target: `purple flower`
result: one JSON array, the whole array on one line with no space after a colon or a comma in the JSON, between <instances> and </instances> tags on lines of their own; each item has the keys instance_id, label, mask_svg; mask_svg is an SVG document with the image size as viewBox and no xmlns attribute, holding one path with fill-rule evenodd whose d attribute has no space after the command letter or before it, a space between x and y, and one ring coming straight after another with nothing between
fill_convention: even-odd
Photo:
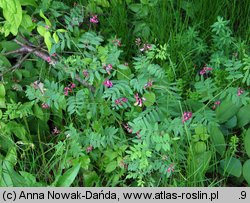
<instances>
[{"instance_id":1,"label":"purple flower","mask_svg":"<svg viewBox=\"0 0 250 203\"><path fill-rule=\"evenodd\" d=\"M113 87L113 83L109 80L107 79L103 82L104 86L107 86L105 87L109 88Z\"/></svg>"},{"instance_id":2,"label":"purple flower","mask_svg":"<svg viewBox=\"0 0 250 203\"><path fill-rule=\"evenodd\" d=\"M213 70L213 68L209 67L205 67L207 66L203 67L204 68L200 71L200 75L203 75L209 71Z\"/></svg>"},{"instance_id":3,"label":"purple flower","mask_svg":"<svg viewBox=\"0 0 250 203\"><path fill-rule=\"evenodd\" d=\"M104 65L103 67L106 71L108 74L109 76L110 74L110 72L113 68L112 64L107 64L109 65Z\"/></svg>"},{"instance_id":4,"label":"purple flower","mask_svg":"<svg viewBox=\"0 0 250 203\"><path fill-rule=\"evenodd\" d=\"M122 105L123 101L124 103L129 101L128 100L127 98L118 98L120 99L116 99L115 102L116 105Z\"/></svg>"},{"instance_id":5,"label":"purple flower","mask_svg":"<svg viewBox=\"0 0 250 203\"><path fill-rule=\"evenodd\" d=\"M135 101L134 106L135 106L139 105L137 106L142 107L143 103L143 101L147 100L146 99L142 97L141 99L138 95L138 94L137 92L134 96L136 100L136 103Z\"/></svg>"},{"instance_id":6,"label":"purple flower","mask_svg":"<svg viewBox=\"0 0 250 203\"><path fill-rule=\"evenodd\" d=\"M44 103L41 105L43 109L47 109L51 107L47 104L45 103Z\"/></svg>"},{"instance_id":7,"label":"purple flower","mask_svg":"<svg viewBox=\"0 0 250 203\"><path fill-rule=\"evenodd\" d=\"M98 19L97 15L93 15L91 19L90 17L90 22L96 24L99 22Z\"/></svg>"},{"instance_id":8,"label":"purple flower","mask_svg":"<svg viewBox=\"0 0 250 203\"><path fill-rule=\"evenodd\" d=\"M238 88L237 95L239 96L244 93L244 90L240 88Z\"/></svg>"},{"instance_id":9,"label":"purple flower","mask_svg":"<svg viewBox=\"0 0 250 203\"><path fill-rule=\"evenodd\" d=\"M151 49L153 47L149 44L144 44L142 48L140 50L141 52L146 51Z\"/></svg>"},{"instance_id":10,"label":"purple flower","mask_svg":"<svg viewBox=\"0 0 250 203\"><path fill-rule=\"evenodd\" d=\"M182 117L182 123L186 122L188 120L191 118L192 118L192 112L184 112L183 116Z\"/></svg>"},{"instance_id":11,"label":"purple flower","mask_svg":"<svg viewBox=\"0 0 250 203\"><path fill-rule=\"evenodd\" d=\"M56 127L55 126L52 132L53 136L54 135L60 134L60 130Z\"/></svg>"},{"instance_id":12,"label":"purple flower","mask_svg":"<svg viewBox=\"0 0 250 203\"><path fill-rule=\"evenodd\" d=\"M93 149L93 145L92 147L91 145L87 147L86 150L87 153L91 152Z\"/></svg>"}]
</instances>

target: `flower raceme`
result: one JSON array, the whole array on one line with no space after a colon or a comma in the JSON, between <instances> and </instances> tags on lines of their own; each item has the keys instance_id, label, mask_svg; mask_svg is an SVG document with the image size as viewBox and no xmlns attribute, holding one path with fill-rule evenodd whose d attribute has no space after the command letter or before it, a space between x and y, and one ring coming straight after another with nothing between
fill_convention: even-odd
<instances>
[{"instance_id":1,"label":"flower raceme","mask_svg":"<svg viewBox=\"0 0 250 203\"><path fill-rule=\"evenodd\" d=\"M98 16L97 15L93 15L90 19L90 22L94 24L95 24L99 23Z\"/></svg>"},{"instance_id":2,"label":"flower raceme","mask_svg":"<svg viewBox=\"0 0 250 203\"><path fill-rule=\"evenodd\" d=\"M106 71L108 74L109 76L110 74L110 72L113 68L112 64L107 64L109 65L104 65L103 67Z\"/></svg>"},{"instance_id":3,"label":"flower raceme","mask_svg":"<svg viewBox=\"0 0 250 203\"><path fill-rule=\"evenodd\" d=\"M190 119L191 117L192 119L192 112L184 112L182 118L182 123L183 123Z\"/></svg>"},{"instance_id":4,"label":"flower raceme","mask_svg":"<svg viewBox=\"0 0 250 203\"><path fill-rule=\"evenodd\" d=\"M244 90L240 88L238 88L237 95L240 96L242 96L240 95L244 93Z\"/></svg>"},{"instance_id":5,"label":"flower raceme","mask_svg":"<svg viewBox=\"0 0 250 203\"><path fill-rule=\"evenodd\" d=\"M107 79L103 82L104 86L107 86L105 87L109 88L113 87L113 83L109 80Z\"/></svg>"},{"instance_id":6,"label":"flower raceme","mask_svg":"<svg viewBox=\"0 0 250 203\"><path fill-rule=\"evenodd\" d=\"M137 106L142 107L143 103L143 101L147 100L146 99L142 97L141 99L138 94L137 92L134 96L136 100L136 103L135 101L134 106L135 106L139 105Z\"/></svg>"},{"instance_id":7,"label":"flower raceme","mask_svg":"<svg viewBox=\"0 0 250 203\"><path fill-rule=\"evenodd\" d=\"M213 68L209 67L205 67L207 66L203 67L204 68L200 71L200 75L204 75L205 74L209 71L213 70Z\"/></svg>"},{"instance_id":8,"label":"flower raceme","mask_svg":"<svg viewBox=\"0 0 250 203\"><path fill-rule=\"evenodd\" d=\"M118 98L120 99L116 99L115 102L116 105L122 105L124 103L128 101L128 99L126 98Z\"/></svg>"},{"instance_id":9,"label":"flower raceme","mask_svg":"<svg viewBox=\"0 0 250 203\"><path fill-rule=\"evenodd\" d=\"M68 93L71 92L72 92L72 91L76 86L76 84L74 83L70 83L69 85L64 88L64 95L67 96L68 96Z\"/></svg>"}]
</instances>

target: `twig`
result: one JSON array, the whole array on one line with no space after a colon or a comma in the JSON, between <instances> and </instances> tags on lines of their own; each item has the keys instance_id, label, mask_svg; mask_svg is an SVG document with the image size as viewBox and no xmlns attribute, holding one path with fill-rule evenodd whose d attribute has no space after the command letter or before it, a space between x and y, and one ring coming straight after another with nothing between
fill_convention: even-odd
<instances>
[{"instance_id":1,"label":"twig","mask_svg":"<svg viewBox=\"0 0 250 203\"><path fill-rule=\"evenodd\" d=\"M24 37L24 41L28 44L25 44L16 39L12 40L15 42L19 45L21 46L21 48L17 50L5 53L5 55L16 53L20 54L21 53L29 53L24 57L23 57L21 61L11 68L11 70L13 70L21 65L22 62L30 55L27 55L32 53L43 60L48 62L52 65L54 65L59 62L44 51L42 51L33 45L26 39ZM76 74L75 79L84 86L88 88L93 92L95 91L95 88L91 85L87 83L87 81L81 79L79 75L80 74ZM66 65L65 66L67 69ZM31 45L33 46L30 46Z\"/></svg>"}]
</instances>

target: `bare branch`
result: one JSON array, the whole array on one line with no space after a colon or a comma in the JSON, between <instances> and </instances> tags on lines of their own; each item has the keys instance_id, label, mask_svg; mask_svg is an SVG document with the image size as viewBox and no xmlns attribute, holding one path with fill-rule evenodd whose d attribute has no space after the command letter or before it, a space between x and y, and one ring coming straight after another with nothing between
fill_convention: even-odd
<instances>
[{"instance_id":1,"label":"bare branch","mask_svg":"<svg viewBox=\"0 0 250 203\"><path fill-rule=\"evenodd\" d=\"M21 48L15 51L17 52L14 53L26 53L24 52L32 53L43 60L48 62L52 65L54 65L59 62L58 61L52 57L47 53L43 51L42 51L36 47L32 47L35 45L31 46L26 44L30 44L31 44L27 39L23 40L27 43L25 44L16 39L12 40L21 46ZM91 85L87 83L87 81L81 79L79 75L77 74L75 78L76 80L84 86L88 88L93 92L95 91L95 88ZM20 64L19 61L16 65L11 68L12 70L16 68L13 67L19 67L23 61ZM67 68L66 65L65 68ZM28 57L27 54L26 56Z\"/></svg>"}]
</instances>

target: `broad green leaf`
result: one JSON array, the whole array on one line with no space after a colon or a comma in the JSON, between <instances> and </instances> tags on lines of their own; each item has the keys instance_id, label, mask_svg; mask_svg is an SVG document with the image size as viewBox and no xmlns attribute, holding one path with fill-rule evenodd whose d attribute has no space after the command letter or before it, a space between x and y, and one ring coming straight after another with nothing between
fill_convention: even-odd
<instances>
[{"instance_id":1,"label":"broad green leaf","mask_svg":"<svg viewBox=\"0 0 250 203\"><path fill-rule=\"evenodd\" d=\"M221 131L217 126L213 125L211 125L210 128L210 136L212 140L213 145L214 145L217 152L218 152L222 157L226 149L226 145L224 136Z\"/></svg>"},{"instance_id":2,"label":"broad green leaf","mask_svg":"<svg viewBox=\"0 0 250 203\"><path fill-rule=\"evenodd\" d=\"M41 13L39 13L41 17L45 20L46 25L51 26L51 23L47 17L46 18L42 11L41 9L40 12Z\"/></svg>"},{"instance_id":3,"label":"broad green leaf","mask_svg":"<svg viewBox=\"0 0 250 203\"><path fill-rule=\"evenodd\" d=\"M21 124L19 124L14 121L9 121L11 122L7 122L9 123L7 124L13 134L22 141L24 142L28 142L28 138L26 136L26 132L25 127Z\"/></svg>"},{"instance_id":4,"label":"broad green leaf","mask_svg":"<svg viewBox=\"0 0 250 203\"><path fill-rule=\"evenodd\" d=\"M234 116L228 120L225 124L226 127L230 129L234 128L235 126L236 128L237 122L237 116Z\"/></svg>"},{"instance_id":5,"label":"broad green leaf","mask_svg":"<svg viewBox=\"0 0 250 203\"><path fill-rule=\"evenodd\" d=\"M197 154L202 153L204 153L206 150L206 144L204 142L200 141L194 144L194 150Z\"/></svg>"},{"instance_id":6,"label":"broad green leaf","mask_svg":"<svg viewBox=\"0 0 250 203\"><path fill-rule=\"evenodd\" d=\"M29 15L25 14L23 14L23 16L21 24L22 27L29 31L32 31L35 27L33 22L32 21L31 17Z\"/></svg>"},{"instance_id":7,"label":"broad green leaf","mask_svg":"<svg viewBox=\"0 0 250 203\"><path fill-rule=\"evenodd\" d=\"M47 32L46 28L42 26L38 26L37 29L38 33L42 36L44 37L45 33Z\"/></svg>"},{"instance_id":8,"label":"broad green leaf","mask_svg":"<svg viewBox=\"0 0 250 203\"><path fill-rule=\"evenodd\" d=\"M37 7L37 5L35 1L36 0L19 0L21 5L25 5L24 6L28 5L32 6Z\"/></svg>"},{"instance_id":9,"label":"broad green leaf","mask_svg":"<svg viewBox=\"0 0 250 203\"><path fill-rule=\"evenodd\" d=\"M67 30L63 29L57 29L56 32L61 32L59 33L67 32Z\"/></svg>"},{"instance_id":10,"label":"broad green leaf","mask_svg":"<svg viewBox=\"0 0 250 203\"><path fill-rule=\"evenodd\" d=\"M232 101L227 100L225 101L224 101L217 107L216 112L216 116L219 122L222 123L226 122L227 121L237 113L240 108L240 105L237 105L232 102Z\"/></svg>"},{"instance_id":11,"label":"broad green leaf","mask_svg":"<svg viewBox=\"0 0 250 203\"><path fill-rule=\"evenodd\" d=\"M224 173L226 173L233 176L238 177L240 177L242 173L242 165L239 159L237 159L233 157L230 157L220 161L220 165L224 171Z\"/></svg>"},{"instance_id":12,"label":"broad green leaf","mask_svg":"<svg viewBox=\"0 0 250 203\"><path fill-rule=\"evenodd\" d=\"M109 173L115 170L117 166L117 162L115 161L111 161L106 167L106 168L105 172L108 173Z\"/></svg>"},{"instance_id":13,"label":"broad green leaf","mask_svg":"<svg viewBox=\"0 0 250 203\"><path fill-rule=\"evenodd\" d=\"M248 159L243 165L243 176L247 182L250 187L250 159Z\"/></svg>"},{"instance_id":14,"label":"broad green leaf","mask_svg":"<svg viewBox=\"0 0 250 203\"><path fill-rule=\"evenodd\" d=\"M20 26L22 19L22 8L20 3L19 0L0 0L0 4L3 10L3 15L6 20L8 26L4 28L9 30L13 35L17 35L19 26Z\"/></svg>"},{"instance_id":15,"label":"broad green leaf","mask_svg":"<svg viewBox=\"0 0 250 203\"><path fill-rule=\"evenodd\" d=\"M0 98L0 108L6 108L5 98Z\"/></svg>"},{"instance_id":16,"label":"broad green leaf","mask_svg":"<svg viewBox=\"0 0 250 203\"><path fill-rule=\"evenodd\" d=\"M76 165L66 171L58 180L56 184L56 187L68 187L72 184L76 177L80 169L81 165L80 163Z\"/></svg>"},{"instance_id":17,"label":"broad green leaf","mask_svg":"<svg viewBox=\"0 0 250 203\"><path fill-rule=\"evenodd\" d=\"M5 90L5 88L3 84L1 82L0 84L0 98L4 98L6 93Z\"/></svg>"},{"instance_id":18,"label":"broad green leaf","mask_svg":"<svg viewBox=\"0 0 250 203\"><path fill-rule=\"evenodd\" d=\"M51 39L51 35L50 32L45 32L44 37L44 41L47 47L49 52L50 52L52 45Z\"/></svg>"},{"instance_id":19,"label":"broad green leaf","mask_svg":"<svg viewBox=\"0 0 250 203\"><path fill-rule=\"evenodd\" d=\"M84 182L86 187L93 187L95 183L97 183L99 180L99 178L96 172L95 171L91 171L90 173L90 171L86 171L83 176L84 178Z\"/></svg>"},{"instance_id":20,"label":"broad green leaf","mask_svg":"<svg viewBox=\"0 0 250 203\"><path fill-rule=\"evenodd\" d=\"M59 41L59 38L57 34L56 33L55 31L53 34L53 38L56 43L60 42Z\"/></svg>"},{"instance_id":21,"label":"broad green leaf","mask_svg":"<svg viewBox=\"0 0 250 203\"><path fill-rule=\"evenodd\" d=\"M151 106L155 103L156 99L155 94L152 92L147 92L149 93L145 93L143 96L144 99L145 97L145 101L143 102L147 108L148 107Z\"/></svg>"},{"instance_id":22,"label":"broad green leaf","mask_svg":"<svg viewBox=\"0 0 250 203\"><path fill-rule=\"evenodd\" d=\"M246 132L244 138L244 145L246 152L249 158L250 156L250 127Z\"/></svg>"},{"instance_id":23,"label":"broad green leaf","mask_svg":"<svg viewBox=\"0 0 250 203\"><path fill-rule=\"evenodd\" d=\"M44 115L43 110L37 105L39 104L34 104L33 109L34 115L41 120L44 120Z\"/></svg>"},{"instance_id":24,"label":"broad green leaf","mask_svg":"<svg viewBox=\"0 0 250 203\"><path fill-rule=\"evenodd\" d=\"M241 108L240 109L237 114L237 117L238 121L237 126L240 128L246 125L250 122L250 104L247 105Z\"/></svg>"},{"instance_id":25,"label":"broad green leaf","mask_svg":"<svg viewBox=\"0 0 250 203\"><path fill-rule=\"evenodd\" d=\"M2 41L0 42L1 48L5 49L6 52L17 50L19 47L20 49L20 45L19 45L16 43L12 41ZM2 59L2 57L0 54L1 58L0 59ZM11 68L11 63L10 66Z\"/></svg>"},{"instance_id":26,"label":"broad green leaf","mask_svg":"<svg viewBox=\"0 0 250 203\"><path fill-rule=\"evenodd\" d=\"M130 68L127 67L126 69L121 69L118 71L117 72L117 79L120 80L130 80L131 72Z\"/></svg>"}]
</instances>

